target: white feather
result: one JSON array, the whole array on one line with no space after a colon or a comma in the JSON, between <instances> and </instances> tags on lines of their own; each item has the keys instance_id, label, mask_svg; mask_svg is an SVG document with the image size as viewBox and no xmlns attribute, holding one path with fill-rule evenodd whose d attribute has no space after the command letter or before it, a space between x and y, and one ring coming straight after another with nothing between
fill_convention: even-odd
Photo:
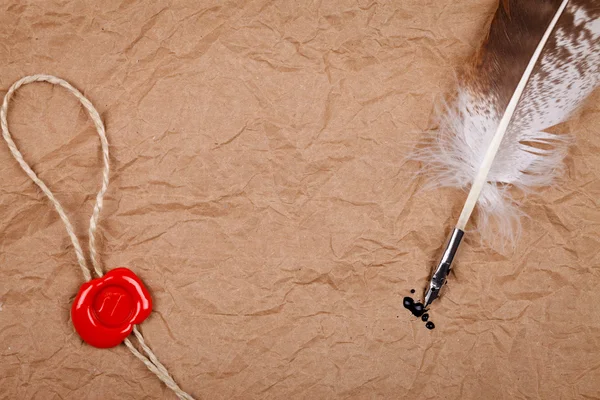
<instances>
[{"instance_id":1,"label":"white feather","mask_svg":"<svg viewBox=\"0 0 600 400\"><path fill-rule=\"evenodd\" d=\"M478 227L484 240L495 245L513 244L520 233L519 219L523 214L514 202L508 190L512 185L527 193L531 188L550 185L556 177L562 174L570 140L567 135L548 133L547 129L566 120L580 103L598 86L600 73L600 20L591 18L581 6L569 4L566 11L573 14L578 34L569 36L560 26L554 32L557 46L554 50L543 52L537 70L531 76L513 115L507 116L510 123L496 152L490 149L506 110L498 110L494 99L475 93L467 86L460 87L454 105L446 109L438 131L432 134L430 145L419 150L414 154L414 159L424 162L424 169L431 175L430 186L455 187L465 189L477 182L481 183L481 192L470 195L457 227L463 229L471 213L469 201L474 205L477 200L479 212ZM489 162L491 166L488 171L482 171L482 166ZM571 55L565 60L565 54Z\"/></svg>"}]
</instances>

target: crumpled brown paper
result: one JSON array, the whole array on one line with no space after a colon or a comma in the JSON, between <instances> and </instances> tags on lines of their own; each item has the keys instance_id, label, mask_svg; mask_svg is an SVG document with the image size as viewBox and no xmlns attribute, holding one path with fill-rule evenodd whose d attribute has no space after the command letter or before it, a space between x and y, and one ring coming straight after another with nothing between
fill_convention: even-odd
<instances>
[{"instance_id":1,"label":"crumpled brown paper","mask_svg":"<svg viewBox=\"0 0 600 400\"><path fill-rule=\"evenodd\" d=\"M437 327L431 332L402 309L402 298L414 287L420 294L465 194L454 191L421 192L422 180L414 178L418 167L402 161L422 131L432 127L435 102L452 91L455 73L481 42L496 4L494 0L380 1L104 1L13 1L0 4L0 93L25 74L50 73L69 80L94 102L105 122L112 152L112 179L101 220L101 255L106 269L127 265L142 277L154 296L155 310L141 328L150 344L184 390L204 399L591 399L600 397L600 254L600 95L596 94L566 129L577 139L568 159L568 174L553 187L545 188L526 199L523 236L514 254L500 254L479 245L476 234L468 238L445 295L430 314ZM83 344L70 325L69 306L83 280L62 223L38 189L23 175L2 141L0 151L0 399L158 399L175 397L122 346L103 351ZM100 176L100 150L93 126L75 99L61 89L37 83L21 89L8 115L12 131L27 160L61 199L83 240Z\"/></svg>"}]
</instances>

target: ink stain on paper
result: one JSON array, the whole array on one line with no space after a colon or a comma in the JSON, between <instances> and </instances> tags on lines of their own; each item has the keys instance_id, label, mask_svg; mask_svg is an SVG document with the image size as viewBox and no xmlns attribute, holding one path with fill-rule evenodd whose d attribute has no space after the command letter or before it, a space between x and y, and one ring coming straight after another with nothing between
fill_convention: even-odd
<instances>
[{"instance_id":1,"label":"ink stain on paper","mask_svg":"<svg viewBox=\"0 0 600 400\"><path fill-rule=\"evenodd\" d=\"M408 309L414 316L419 317L425 312L425 309L422 303L418 302L414 303L416 302L410 297L405 297L403 301L403 303L404 307Z\"/></svg>"},{"instance_id":2,"label":"ink stain on paper","mask_svg":"<svg viewBox=\"0 0 600 400\"><path fill-rule=\"evenodd\" d=\"M428 311L425 307L421 302L416 302L413 298L406 296L403 300L403 304L404 308L408 309L415 317L420 317L423 322L426 322L426 328L430 330L435 328L435 324L431 321L429 321L429 314L426 312ZM414 288L410 293L414 293Z\"/></svg>"}]
</instances>

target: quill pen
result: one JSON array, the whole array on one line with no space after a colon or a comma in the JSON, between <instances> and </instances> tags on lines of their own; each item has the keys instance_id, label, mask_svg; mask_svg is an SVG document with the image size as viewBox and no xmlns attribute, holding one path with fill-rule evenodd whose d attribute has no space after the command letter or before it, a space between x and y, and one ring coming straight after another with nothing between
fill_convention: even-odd
<instances>
[{"instance_id":1,"label":"quill pen","mask_svg":"<svg viewBox=\"0 0 600 400\"><path fill-rule=\"evenodd\" d=\"M415 158L425 163L425 169L434 174L434 186L471 187L467 199L425 293L425 308L436 299L449 273L467 224L476 205L479 211L478 227L484 238L513 241L518 235L520 212L511 200L506 188L510 185L526 190L532 187L547 185L560 173L568 145L566 137L544 131L566 120L570 115L598 85L600 74L600 3L594 0L502 0L494 17L485 43L464 75L460 84L455 107L447 111L444 121L432 146L418 151Z\"/></svg>"}]
</instances>

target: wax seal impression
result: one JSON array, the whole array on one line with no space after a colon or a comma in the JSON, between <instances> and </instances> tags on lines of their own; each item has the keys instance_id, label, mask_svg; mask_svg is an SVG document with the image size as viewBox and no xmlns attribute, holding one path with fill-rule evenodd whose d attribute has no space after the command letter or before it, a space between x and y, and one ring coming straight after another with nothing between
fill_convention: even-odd
<instances>
[{"instance_id":1,"label":"wax seal impression","mask_svg":"<svg viewBox=\"0 0 600 400\"><path fill-rule=\"evenodd\" d=\"M151 297L141 280L130 270L126 268L117 268L110 271L101 278L94 279L82 285L71 309L72 321L77 332L86 343L99 348L109 348L119 345L131 333L135 324L139 324L150 315L152 307Z\"/></svg>"}]
</instances>

